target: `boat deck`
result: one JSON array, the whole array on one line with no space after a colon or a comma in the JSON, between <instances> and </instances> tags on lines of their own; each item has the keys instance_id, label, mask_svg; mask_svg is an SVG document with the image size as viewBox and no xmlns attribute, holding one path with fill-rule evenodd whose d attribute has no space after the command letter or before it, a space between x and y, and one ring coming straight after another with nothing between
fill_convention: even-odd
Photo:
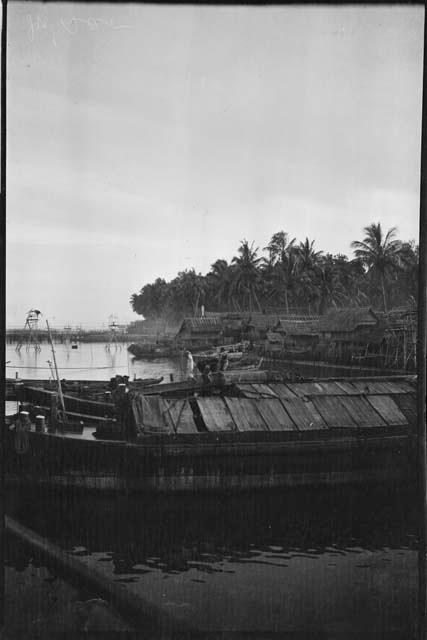
<instances>
[{"instance_id":1,"label":"boat deck","mask_svg":"<svg viewBox=\"0 0 427 640\"><path fill-rule=\"evenodd\" d=\"M377 380L334 381L285 383L239 383L235 385L233 394L199 395L183 398L170 398L159 396L136 395L133 402L135 421L140 435L159 434L237 433L254 432L268 433L277 432L330 432L338 429L357 430L376 429L382 431L407 431L416 419L416 390L410 380Z\"/></svg>"},{"instance_id":2,"label":"boat deck","mask_svg":"<svg viewBox=\"0 0 427 640\"><path fill-rule=\"evenodd\" d=\"M238 383L219 392L199 387L191 393L178 397L133 392L132 407L138 442L160 441L191 442L209 441L215 438L219 441L269 441L288 440L311 435L322 438L329 438L340 434L344 436L362 432L366 434L407 434L416 421L416 390L413 380L406 378L390 379L342 379L305 382ZM116 440L120 438L117 422L100 417L97 432L98 438L94 436L96 427L82 420L81 432L59 433L61 437L89 440Z\"/></svg>"},{"instance_id":3,"label":"boat deck","mask_svg":"<svg viewBox=\"0 0 427 640\"><path fill-rule=\"evenodd\" d=\"M179 397L131 392L126 410L126 426L133 421L137 434L128 441L123 441L119 424L97 425L96 436L94 427L77 424L79 433L31 433L24 452L19 435L9 432L8 472L18 473L22 480L59 486L90 489L164 492L245 490L255 488L333 485L352 483L405 483L414 481L416 402L416 389L411 379L342 379L307 382L242 382L220 388L209 388Z\"/></svg>"}]
</instances>

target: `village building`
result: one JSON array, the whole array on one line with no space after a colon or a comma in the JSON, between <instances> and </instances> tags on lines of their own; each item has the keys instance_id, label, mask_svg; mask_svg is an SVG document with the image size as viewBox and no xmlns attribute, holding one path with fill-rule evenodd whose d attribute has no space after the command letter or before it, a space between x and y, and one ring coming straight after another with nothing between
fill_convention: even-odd
<instances>
[{"instance_id":1,"label":"village building","mask_svg":"<svg viewBox=\"0 0 427 640\"><path fill-rule=\"evenodd\" d=\"M351 361L365 356L378 354L385 335L385 323L380 314L375 312L369 307L357 307L345 309L336 309L330 311L319 319L319 336L318 351L321 356L341 361Z\"/></svg>"},{"instance_id":2,"label":"village building","mask_svg":"<svg viewBox=\"0 0 427 640\"><path fill-rule=\"evenodd\" d=\"M306 354L310 355L316 348L319 341L319 321L318 317L293 318L288 316L279 318L273 329L275 335L279 335L282 339L284 355L289 354L295 355L302 354Z\"/></svg>"},{"instance_id":3,"label":"village building","mask_svg":"<svg viewBox=\"0 0 427 640\"><path fill-rule=\"evenodd\" d=\"M417 310L415 306L409 307L401 307L390 310L382 315L386 326L385 331L385 337L382 350L384 358L384 365L387 367L397 367L409 370L415 370L416 366L417 317Z\"/></svg>"},{"instance_id":4,"label":"village building","mask_svg":"<svg viewBox=\"0 0 427 640\"><path fill-rule=\"evenodd\" d=\"M252 341L258 341L267 339L267 334L274 326L277 322L277 315L272 315L259 312L254 312L250 314L246 314L242 322L243 333L245 338Z\"/></svg>"},{"instance_id":5,"label":"village building","mask_svg":"<svg viewBox=\"0 0 427 640\"><path fill-rule=\"evenodd\" d=\"M190 350L199 349L203 349L208 347L215 346L222 343L223 337L222 324L220 318L216 317L201 317L197 318L185 318L182 323L180 328L174 339L175 346L181 349L185 348Z\"/></svg>"},{"instance_id":6,"label":"village building","mask_svg":"<svg viewBox=\"0 0 427 640\"><path fill-rule=\"evenodd\" d=\"M274 331L268 331L264 343L263 348L263 352L265 356L270 357L278 356L283 354L284 346L284 338L281 334Z\"/></svg>"},{"instance_id":7,"label":"village building","mask_svg":"<svg viewBox=\"0 0 427 640\"><path fill-rule=\"evenodd\" d=\"M248 340L257 341L265 339L268 331L277 323L277 315L272 315L259 312L238 312L206 313L207 317L219 319L222 325L223 336L232 342L237 341Z\"/></svg>"}]
</instances>

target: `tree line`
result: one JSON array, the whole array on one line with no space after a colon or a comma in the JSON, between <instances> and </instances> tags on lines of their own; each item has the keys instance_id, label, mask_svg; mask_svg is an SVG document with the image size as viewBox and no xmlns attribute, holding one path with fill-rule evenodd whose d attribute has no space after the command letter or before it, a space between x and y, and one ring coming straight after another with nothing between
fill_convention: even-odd
<instances>
[{"instance_id":1,"label":"tree line","mask_svg":"<svg viewBox=\"0 0 427 640\"><path fill-rule=\"evenodd\" d=\"M397 230L394 226L385 233L380 223L372 223L364 228L364 238L350 243L354 254L350 260L345 254L331 255L315 248L315 241L307 238L301 243L284 231L276 232L262 251L251 242L242 240L235 256L229 261L218 258L205 276L192 269L183 271L170 281L158 278L131 296L130 303L133 311L149 319L161 319L198 315L203 304L208 311L261 311L321 315L331 308L359 306L368 306L387 312L390 308L417 304L418 246L413 242L403 242L397 238Z\"/></svg>"}]
</instances>

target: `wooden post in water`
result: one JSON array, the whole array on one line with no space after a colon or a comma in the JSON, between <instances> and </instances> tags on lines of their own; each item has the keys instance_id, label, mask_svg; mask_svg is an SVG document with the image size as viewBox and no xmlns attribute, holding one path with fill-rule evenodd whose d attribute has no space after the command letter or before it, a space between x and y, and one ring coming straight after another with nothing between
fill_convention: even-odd
<instances>
[{"instance_id":1,"label":"wooden post in water","mask_svg":"<svg viewBox=\"0 0 427 640\"><path fill-rule=\"evenodd\" d=\"M63 397L62 388L57 366L55 350L54 349L52 337L48 321L46 318L46 323L53 357L54 367L57 380L58 388L58 392L63 413L63 419L65 423L67 420L64 398Z\"/></svg>"},{"instance_id":2,"label":"wooden post in water","mask_svg":"<svg viewBox=\"0 0 427 640\"><path fill-rule=\"evenodd\" d=\"M418 565L419 571L418 590L418 637L425 639L427 628L427 584L426 580L427 574L426 560L427 536L426 435L426 385L427 299L427 174L427 28L426 5L424 11L424 39L422 119L421 158L420 203L419 240L418 324L417 345L417 429L418 455L418 487L419 537L419 548Z\"/></svg>"}]
</instances>

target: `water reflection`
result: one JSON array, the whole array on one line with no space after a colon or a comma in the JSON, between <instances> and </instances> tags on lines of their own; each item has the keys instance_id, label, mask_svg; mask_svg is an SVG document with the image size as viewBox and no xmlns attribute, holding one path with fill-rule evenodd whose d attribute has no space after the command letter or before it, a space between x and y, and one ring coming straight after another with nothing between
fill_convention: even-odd
<instances>
[{"instance_id":1,"label":"water reflection","mask_svg":"<svg viewBox=\"0 0 427 640\"><path fill-rule=\"evenodd\" d=\"M348 631L373 629L410 633L413 627L416 596L416 516L411 493L359 490L311 492L300 490L273 494L260 492L249 495L164 498L73 496L53 495L11 496L11 511L24 523L80 557L90 566L95 566L126 587L165 606L176 615L188 617L205 629L223 628L245 630L315 629Z\"/></svg>"},{"instance_id":2,"label":"water reflection","mask_svg":"<svg viewBox=\"0 0 427 640\"><path fill-rule=\"evenodd\" d=\"M179 362L172 359L162 359L146 361L134 360L128 352L125 345L102 343L82 343L78 345L78 349L71 349L69 343L55 344L56 359L61 378L78 379L90 379L107 380L117 374L141 377L158 377L162 376L168 381L171 373L175 379L179 379L180 373ZM11 362L6 367L6 377L14 377L17 372L21 378L27 378L46 379L51 377L51 371L47 361L52 360L52 353L49 344L42 342L40 352L36 352L33 348L27 350L23 348L19 351L15 350L15 344L6 344L6 360Z\"/></svg>"},{"instance_id":3,"label":"water reflection","mask_svg":"<svg viewBox=\"0 0 427 640\"><path fill-rule=\"evenodd\" d=\"M10 497L10 509L21 520L66 548L83 548L89 553L109 551L117 572L141 562L165 572L187 571L198 563L199 571L208 573L217 570L214 565L224 561L253 563L262 557L262 564L282 566L292 557L315 557L326 552L334 556L384 549L416 549L416 520L411 494L373 491L368 494L361 491L332 492L326 491L316 493L301 491L267 494L260 492L250 495L159 498L150 501L139 497L112 497L77 496L65 498L60 494L36 494Z\"/></svg>"},{"instance_id":4,"label":"water reflection","mask_svg":"<svg viewBox=\"0 0 427 640\"><path fill-rule=\"evenodd\" d=\"M150 360L134 360L127 350L127 344L101 343L80 343L77 350L71 349L69 341L61 344L55 344L56 357L61 378L78 379L95 379L102 380L109 379L117 374L141 377L164 377L165 381L169 381L171 374L177 381L183 377L179 359L162 358ZM7 377L14 377L17 371L21 378L34 378L41 379L50 377L50 368L47 361L52 359L51 347L46 343L41 343L39 352L35 351L33 347L27 349L23 347L19 352L14 349L16 345L8 343L6 347L6 360L11 362L7 365L6 372ZM377 370L371 371L364 369L357 365L349 368L326 366L321 363L315 363L309 364L297 361L282 362L264 359L264 366L275 370L290 371L309 378L314 377L353 376L379 375L381 372Z\"/></svg>"}]
</instances>

